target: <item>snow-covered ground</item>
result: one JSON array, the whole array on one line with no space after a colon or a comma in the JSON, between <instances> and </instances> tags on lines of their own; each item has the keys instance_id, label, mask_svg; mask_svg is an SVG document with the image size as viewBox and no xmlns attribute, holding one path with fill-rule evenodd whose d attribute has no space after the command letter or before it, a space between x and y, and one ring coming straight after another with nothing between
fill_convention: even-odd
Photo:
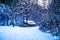
<instances>
[{"instance_id":1,"label":"snow-covered ground","mask_svg":"<svg viewBox=\"0 0 60 40\"><path fill-rule=\"evenodd\" d=\"M38 31L38 26L36 27L19 27L15 26L14 29L11 25L10 27L6 26L2 27L4 26L0 27L0 40L54 40L56 39L49 34L45 33L44 33L39 30Z\"/></svg>"}]
</instances>

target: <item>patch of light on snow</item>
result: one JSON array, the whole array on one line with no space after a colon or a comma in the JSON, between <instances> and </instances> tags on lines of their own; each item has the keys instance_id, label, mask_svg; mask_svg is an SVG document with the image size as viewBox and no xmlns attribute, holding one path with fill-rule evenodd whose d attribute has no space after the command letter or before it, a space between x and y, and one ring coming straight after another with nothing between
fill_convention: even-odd
<instances>
[{"instance_id":1,"label":"patch of light on snow","mask_svg":"<svg viewBox=\"0 0 60 40\"><path fill-rule=\"evenodd\" d=\"M37 24L32 20L28 20L27 23L30 24Z\"/></svg>"},{"instance_id":2,"label":"patch of light on snow","mask_svg":"<svg viewBox=\"0 0 60 40\"><path fill-rule=\"evenodd\" d=\"M50 34L44 33L39 30L38 31L38 26L36 27L21 27L15 26L14 28L12 27L0 27L0 40L53 40L54 39Z\"/></svg>"}]
</instances>

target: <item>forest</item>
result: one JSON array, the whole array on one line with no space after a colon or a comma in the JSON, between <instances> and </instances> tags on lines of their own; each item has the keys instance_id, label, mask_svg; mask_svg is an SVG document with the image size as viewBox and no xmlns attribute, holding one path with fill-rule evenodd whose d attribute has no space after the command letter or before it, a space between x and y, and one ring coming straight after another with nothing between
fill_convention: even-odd
<instances>
[{"instance_id":1,"label":"forest","mask_svg":"<svg viewBox=\"0 0 60 40\"><path fill-rule=\"evenodd\" d=\"M37 24L35 25L39 25L39 30L44 31L42 32L50 33L54 36L60 36L60 0L52 0L51 5L50 3L47 10L44 5L43 9L41 5L40 7L36 2L35 5L32 1L31 3L31 0L0 0L0 26L10 26L11 25L16 26L20 26L18 27L23 26L26 24L29 26L26 21L26 23L24 23L24 20L28 21L26 20L32 20ZM38 2L39 1L37 1L37 2ZM36 0L35 0L35 1L36 1Z\"/></svg>"}]
</instances>

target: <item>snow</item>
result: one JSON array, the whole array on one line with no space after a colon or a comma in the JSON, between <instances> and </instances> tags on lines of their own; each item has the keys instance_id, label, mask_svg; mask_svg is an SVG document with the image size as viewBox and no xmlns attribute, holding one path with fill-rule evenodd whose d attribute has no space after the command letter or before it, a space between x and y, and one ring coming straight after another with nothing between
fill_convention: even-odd
<instances>
[{"instance_id":1,"label":"snow","mask_svg":"<svg viewBox=\"0 0 60 40\"><path fill-rule=\"evenodd\" d=\"M21 27L15 26L14 28L11 26L7 27L9 26L4 26L0 27L0 40L55 40L54 37L49 34L42 32L38 29L38 26L34 27Z\"/></svg>"}]
</instances>

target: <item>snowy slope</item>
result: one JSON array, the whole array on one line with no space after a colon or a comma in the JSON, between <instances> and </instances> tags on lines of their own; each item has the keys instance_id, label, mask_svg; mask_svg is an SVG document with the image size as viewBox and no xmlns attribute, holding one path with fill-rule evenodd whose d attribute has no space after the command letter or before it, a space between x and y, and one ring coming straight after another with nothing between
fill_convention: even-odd
<instances>
[{"instance_id":1,"label":"snowy slope","mask_svg":"<svg viewBox=\"0 0 60 40\"><path fill-rule=\"evenodd\" d=\"M55 40L50 34L44 33L39 30L38 31L38 27L17 27L17 26L13 28L14 27L9 26L11 27L0 27L0 40Z\"/></svg>"}]
</instances>

